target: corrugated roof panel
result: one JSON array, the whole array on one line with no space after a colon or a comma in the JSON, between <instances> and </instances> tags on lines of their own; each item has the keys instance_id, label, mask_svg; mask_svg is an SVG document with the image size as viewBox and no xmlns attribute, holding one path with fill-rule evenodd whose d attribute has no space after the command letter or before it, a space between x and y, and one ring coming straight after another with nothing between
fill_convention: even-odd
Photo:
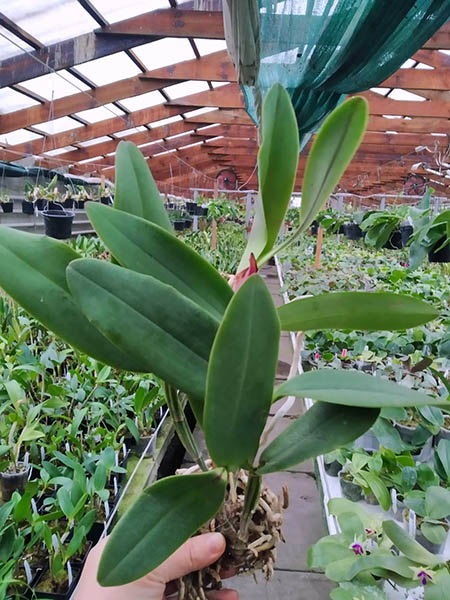
<instances>
[{"instance_id":1,"label":"corrugated roof panel","mask_svg":"<svg viewBox=\"0 0 450 600\"><path fill-rule=\"evenodd\" d=\"M165 38L134 48L133 51L136 55L144 64L147 69L151 70L174 64L183 61L196 58L193 50L188 40L183 38Z\"/></svg>"},{"instance_id":2,"label":"corrugated roof panel","mask_svg":"<svg viewBox=\"0 0 450 600\"><path fill-rule=\"evenodd\" d=\"M0 26L0 56L2 60L18 54L20 54L24 51L32 51L35 49L33 47L23 41L8 30L2 26Z\"/></svg>"},{"instance_id":3,"label":"corrugated roof panel","mask_svg":"<svg viewBox=\"0 0 450 600\"><path fill-rule=\"evenodd\" d=\"M0 114L11 112L37 105L40 103L34 100L23 94L19 92L8 87L0 89Z\"/></svg>"},{"instance_id":4,"label":"corrugated roof panel","mask_svg":"<svg viewBox=\"0 0 450 600\"><path fill-rule=\"evenodd\" d=\"M125 113L113 104L105 104L107 105L96 107L98 108L89 109L75 113L76 115L90 123L95 123L99 121L108 119L113 118L116 116L124 115Z\"/></svg>"},{"instance_id":5,"label":"corrugated roof panel","mask_svg":"<svg viewBox=\"0 0 450 600\"><path fill-rule=\"evenodd\" d=\"M48 134L54 134L69 130L71 129L83 127L83 125L77 121L67 116L63 117L49 121L37 124L34 127Z\"/></svg>"},{"instance_id":6,"label":"corrugated roof panel","mask_svg":"<svg viewBox=\"0 0 450 600\"><path fill-rule=\"evenodd\" d=\"M120 102L125 108L131 111L134 111L164 103L165 99L159 91L153 91L147 93L132 97L121 99Z\"/></svg>"},{"instance_id":7,"label":"corrugated roof panel","mask_svg":"<svg viewBox=\"0 0 450 600\"><path fill-rule=\"evenodd\" d=\"M77 0L10 0L2 3L2 11L6 16L39 41L47 45L87 33L98 27L97 23L82 7Z\"/></svg>"},{"instance_id":8,"label":"corrugated roof panel","mask_svg":"<svg viewBox=\"0 0 450 600\"><path fill-rule=\"evenodd\" d=\"M24 129L20 129L4 134L0 134L0 143L12 145L19 144L37 139L43 137L35 133Z\"/></svg>"},{"instance_id":9,"label":"corrugated roof panel","mask_svg":"<svg viewBox=\"0 0 450 600\"><path fill-rule=\"evenodd\" d=\"M131 77L141 73L140 69L135 64L124 52L120 52L77 65L75 70L85 76L97 86L105 85L122 79Z\"/></svg>"},{"instance_id":10,"label":"corrugated roof panel","mask_svg":"<svg viewBox=\"0 0 450 600\"><path fill-rule=\"evenodd\" d=\"M61 70L54 73L50 73L36 78L25 81L21 84L23 87L37 94L50 101L77 93L91 89L66 70Z\"/></svg>"}]
</instances>

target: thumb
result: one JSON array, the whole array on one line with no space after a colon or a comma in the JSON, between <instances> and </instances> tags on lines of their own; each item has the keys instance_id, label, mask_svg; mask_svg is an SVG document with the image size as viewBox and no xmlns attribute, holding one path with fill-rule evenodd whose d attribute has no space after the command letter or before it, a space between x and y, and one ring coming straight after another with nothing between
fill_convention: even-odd
<instances>
[{"instance_id":1,"label":"thumb","mask_svg":"<svg viewBox=\"0 0 450 600\"><path fill-rule=\"evenodd\" d=\"M164 562L151 573L152 579L165 583L181 577L193 571L196 571L213 563L222 555L225 550L226 544L224 536L219 533L208 533L192 537Z\"/></svg>"}]
</instances>

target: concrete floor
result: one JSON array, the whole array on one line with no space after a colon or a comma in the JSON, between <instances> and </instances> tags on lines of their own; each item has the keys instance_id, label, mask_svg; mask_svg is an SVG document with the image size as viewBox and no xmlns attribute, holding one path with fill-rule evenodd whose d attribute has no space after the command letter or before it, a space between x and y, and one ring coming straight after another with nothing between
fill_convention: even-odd
<instances>
[{"instance_id":1,"label":"concrete floor","mask_svg":"<svg viewBox=\"0 0 450 600\"><path fill-rule=\"evenodd\" d=\"M313 461L308 461L288 471L266 475L264 481L276 494L284 483L289 489L290 505L286 512L283 530L286 542L280 546L273 579L266 583L260 575L257 582L252 576L235 577L226 581L226 587L239 590L240 600L328 600L330 591L334 586L323 574L308 570L307 563L308 548L327 532L322 510L322 501L317 487ZM292 347L289 334L283 332L280 343L279 364L277 379L280 383L287 375L292 358ZM275 267L263 268L262 274L273 296L274 302L278 306L284 302L279 293L279 285ZM269 442L288 426L296 417L304 412L302 401L297 401L281 422L277 424L269 439ZM196 431L196 439L206 454L206 450L201 435Z\"/></svg>"}]
</instances>

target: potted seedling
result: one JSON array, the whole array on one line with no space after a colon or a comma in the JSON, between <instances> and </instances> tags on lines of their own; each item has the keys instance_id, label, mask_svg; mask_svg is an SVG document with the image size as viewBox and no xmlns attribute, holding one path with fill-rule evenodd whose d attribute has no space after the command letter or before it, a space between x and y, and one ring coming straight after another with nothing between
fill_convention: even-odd
<instances>
[{"instance_id":1,"label":"potted seedling","mask_svg":"<svg viewBox=\"0 0 450 600\"><path fill-rule=\"evenodd\" d=\"M134 407L136 415L139 440L133 451L139 456L146 450L145 456L149 457L153 456L156 448L156 439L154 436L153 417L155 413L165 402L164 396L158 399L158 394L160 390L159 386L154 386L149 389L149 385L141 385L136 392L134 399ZM153 443L149 444L153 437Z\"/></svg>"},{"instance_id":2,"label":"potted seedling","mask_svg":"<svg viewBox=\"0 0 450 600\"><path fill-rule=\"evenodd\" d=\"M75 203L75 194L76 196L75 188L73 184L70 183L65 185L65 190L66 190L63 197L63 201L65 208L73 208Z\"/></svg>"},{"instance_id":3,"label":"potted seedling","mask_svg":"<svg viewBox=\"0 0 450 600\"><path fill-rule=\"evenodd\" d=\"M6 193L2 193L1 195L0 193L0 204L4 213L12 213L14 204Z\"/></svg>"},{"instance_id":4,"label":"potted seedling","mask_svg":"<svg viewBox=\"0 0 450 600\"><path fill-rule=\"evenodd\" d=\"M361 221L361 229L366 232L365 241L368 245L376 248L399 249L403 248L406 244L411 236L413 229L409 223L405 222L408 216L409 207L405 206L391 210L368 211Z\"/></svg>"},{"instance_id":5,"label":"potted seedling","mask_svg":"<svg viewBox=\"0 0 450 600\"><path fill-rule=\"evenodd\" d=\"M146 489L115 527L103 554L98 577L102 586L121 585L145 575L168 557L190 536L213 525L227 536L228 550L225 558L204 573L187 576L184 582L185 598L197 598L201 588L219 585L221 566L233 567L239 572L261 570L270 577L276 544L280 541L283 502L262 483L262 475L290 468L299 463L350 443L373 425L383 406L419 406L435 404L437 399L374 376L344 370L321 369L296 376L274 389L281 331L304 331L327 328L386 330L413 327L438 316L435 308L415 298L389 293L326 293L310 298L303 298L276 309L268 289L258 271L272 256L300 239L334 189L364 135L368 112L366 100L351 97L327 118L313 144L304 175L300 225L291 235L275 246L294 187L298 163L298 128L289 96L281 86L275 84L264 100L258 168L260 194L252 230L231 287L210 264L176 237L156 186L140 151L129 142L120 142L117 151L115 208L91 202L86 206L90 220L118 264L92 259L80 259L65 243L0 227L0 285L62 338L97 360L122 369L153 374L165 382L166 398L179 437L198 465L199 472L166 478ZM309 397L317 403L271 442L260 455L260 438L266 428L272 402L288 396ZM205 437L211 461L202 459L183 415L183 400L186 396ZM67 307L63 315L51 309L55 295Z\"/></svg>"},{"instance_id":6,"label":"potted seedling","mask_svg":"<svg viewBox=\"0 0 450 600\"><path fill-rule=\"evenodd\" d=\"M15 415L14 420L4 428L5 441L0 446L1 465L0 480L0 487L4 502L9 501L15 490L23 491L27 482L30 469L21 459L21 454L24 444L43 437L44 433L40 428L38 419L39 407L29 407L26 400L24 391L15 380L3 382L9 397L9 404L14 407Z\"/></svg>"},{"instance_id":7,"label":"potted seedling","mask_svg":"<svg viewBox=\"0 0 450 600\"><path fill-rule=\"evenodd\" d=\"M329 476L333 477L337 477L342 469L347 460L347 459L351 457L351 450L345 448L341 448L330 453L327 453L324 457L324 467L325 471Z\"/></svg>"},{"instance_id":8,"label":"potted seedling","mask_svg":"<svg viewBox=\"0 0 450 600\"><path fill-rule=\"evenodd\" d=\"M449 525L447 519L450 514L450 490L437 486L430 486L425 490L413 490L407 493L404 498L404 502L407 507L403 513L404 521L409 524L411 516L410 510L416 514L416 528L417 532L416 537L419 542L431 552L437 554L441 553L446 542L449 529Z\"/></svg>"},{"instance_id":9,"label":"potted seedling","mask_svg":"<svg viewBox=\"0 0 450 600\"><path fill-rule=\"evenodd\" d=\"M85 187L81 185L77 185L75 193L73 195L75 206L75 208L80 209L84 209L85 203L87 201L91 199L88 192Z\"/></svg>"},{"instance_id":10,"label":"potted seedling","mask_svg":"<svg viewBox=\"0 0 450 600\"><path fill-rule=\"evenodd\" d=\"M386 484L386 473L384 469L383 455L379 452L375 452L371 455L361 450L357 450L345 465L339 475L340 479L342 492L345 497L351 500L356 501L362 498L362 491L366 501L370 504L380 504L384 510L389 510L391 503L391 497Z\"/></svg>"},{"instance_id":11,"label":"potted seedling","mask_svg":"<svg viewBox=\"0 0 450 600\"><path fill-rule=\"evenodd\" d=\"M429 262L444 263L450 262L450 210L448 209L433 217L430 202L433 190L429 188L423 198L418 208L411 207L410 211L411 217L414 223L415 231L411 238L410 247L409 266L412 271L420 266L428 254Z\"/></svg>"},{"instance_id":12,"label":"potted seedling","mask_svg":"<svg viewBox=\"0 0 450 600\"><path fill-rule=\"evenodd\" d=\"M35 195L35 188L30 182L26 182L24 190L24 199L22 202L22 212L25 214L34 215L35 209L35 205L37 202ZM41 204L38 208L42 210L44 206Z\"/></svg>"},{"instance_id":13,"label":"potted seedling","mask_svg":"<svg viewBox=\"0 0 450 600\"><path fill-rule=\"evenodd\" d=\"M409 599L420 598L427 600L446 597L450 583L450 573L444 559L431 553L395 522L391 520L382 521L379 517L367 512L360 505L341 498L336 498L329 501L328 506L329 513L337 516L341 532L323 537L310 548L308 556L308 567L316 569L324 570L326 577L338 585L329 596L334 600L387 600L392 597L392 591L397 585L405 589L400 597ZM410 597L408 589L413 593Z\"/></svg>"}]
</instances>

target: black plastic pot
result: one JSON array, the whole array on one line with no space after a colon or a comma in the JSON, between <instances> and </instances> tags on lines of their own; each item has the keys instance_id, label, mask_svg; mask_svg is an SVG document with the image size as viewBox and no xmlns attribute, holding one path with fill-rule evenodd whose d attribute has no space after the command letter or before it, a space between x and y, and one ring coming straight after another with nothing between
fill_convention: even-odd
<instances>
[{"instance_id":1,"label":"black plastic pot","mask_svg":"<svg viewBox=\"0 0 450 600\"><path fill-rule=\"evenodd\" d=\"M30 469L30 467L26 467L21 463L18 464L24 469L13 473L4 472L0 473L0 488L3 501L7 502L11 499L12 495L16 490L23 493L27 482Z\"/></svg>"},{"instance_id":2,"label":"black plastic pot","mask_svg":"<svg viewBox=\"0 0 450 600\"><path fill-rule=\"evenodd\" d=\"M186 204L186 209L189 214L196 214L196 211L197 205L195 202L191 202L187 201Z\"/></svg>"},{"instance_id":3,"label":"black plastic pot","mask_svg":"<svg viewBox=\"0 0 450 600\"><path fill-rule=\"evenodd\" d=\"M383 247L386 249L397 250L402 248L403 247L402 236L400 229L395 229L397 230L394 230L386 243Z\"/></svg>"},{"instance_id":4,"label":"black plastic pot","mask_svg":"<svg viewBox=\"0 0 450 600\"><path fill-rule=\"evenodd\" d=\"M450 262L450 244L447 244L445 247L437 251L431 250L428 254L429 262L436 263L446 263ZM435 244L434 248L439 248L444 242L446 238L443 237Z\"/></svg>"},{"instance_id":5,"label":"black plastic pot","mask_svg":"<svg viewBox=\"0 0 450 600\"><path fill-rule=\"evenodd\" d=\"M50 237L63 240L71 237L72 231L72 224L74 216L74 212L64 211L57 211L47 210L42 212L44 218L45 230L45 234Z\"/></svg>"},{"instance_id":6,"label":"black plastic pot","mask_svg":"<svg viewBox=\"0 0 450 600\"><path fill-rule=\"evenodd\" d=\"M341 234L345 234L345 226L343 225L341 225L338 230L338 233Z\"/></svg>"},{"instance_id":7,"label":"black plastic pot","mask_svg":"<svg viewBox=\"0 0 450 600\"><path fill-rule=\"evenodd\" d=\"M190 219L184 219L185 224L185 228L187 229L191 227L192 225L192 220Z\"/></svg>"},{"instance_id":8,"label":"black plastic pot","mask_svg":"<svg viewBox=\"0 0 450 600\"><path fill-rule=\"evenodd\" d=\"M363 233L359 225L355 223L347 223L345 224L344 225L344 231L346 238L352 240L356 240L360 239L363 235Z\"/></svg>"},{"instance_id":9,"label":"black plastic pot","mask_svg":"<svg viewBox=\"0 0 450 600\"><path fill-rule=\"evenodd\" d=\"M44 210L45 207L47 202L46 201L45 199L39 198L35 201L36 208L40 211Z\"/></svg>"},{"instance_id":10,"label":"black plastic pot","mask_svg":"<svg viewBox=\"0 0 450 600\"><path fill-rule=\"evenodd\" d=\"M75 208L80 209L84 209L86 200L78 200L76 201L75 202Z\"/></svg>"},{"instance_id":11,"label":"black plastic pot","mask_svg":"<svg viewBox=\"0 0 450 600\"><path fill-rule=\"evenodd\" d=\"M174 221L173 224L175 231L183 231L185 227L185 225L184 220L180 220L178 221Z\"/></svg>"},{"instance_id":12,"label":"black plastic pot","mask_svg":"<svg viewBox=\"0 0 450 600\"><path fill-rule=\"evenodd\" d=\"M34 206L32 202L26 201L22 201L22 212L25 214L33 215L34 213Z\"/></svg>"},{"instance_id":13,"label":"black plastic pot","mask_svg":"<svg viewBox=\"0 0 450 600\"><path fill-rule=\"evenodd\" d=\"M405 247L409 241L409 240L413 233L413 226L409 225L401 225L400 228L401 236L403 247Z\"/></svg>"},{"instance_id":14,"label":"black plastic pot","mask_svg":"<svg viewBox=\"0 0 450 600\"><path fill-rule=\"evenodd\" d=\"M13 206L14 206L13 202L2 202L1 205L2 209L4 213L12 213L13 211Z\"/></svg>"},{"instance_id":15,"label":"black plastic pot","mask_svg":"<svg viewBox=\"0 0 450 600\"><path fill-rule=\"evenodd\" d=\"M335 460L330 463L324 463L324 467L325 471L329 476L333 477L337 477L339 473L342 469L342 465L339 461Z\"/></svg>"},{"instance_id":16,"label":"black plastic pot","mask_svg":"<svg viewBox=\"0 0 450 600\"><path fill-rule=\"evenodd\" d=\"M66 208L73 208L74 204L74 202L73 198L67 198L64 202L65 209Z\"/></svg>"},{"instance_id":17,"label":"black plastic pot","mask_svg":"<svg viewBox=\"0 0 450 600\"><path fill-rule=\"evenodd\" d=\"M170 202L167 204L167 208L170 210L176 209L175 208L175 203Z\"/></svg>"},{"instance_id":18,"label":"black plastic pot","mask_svg":"<svg viewBox=\"0 0 450 600\"><path fill-rule=\"evenodd\" d=\"M315 220L311 223L310 230L311 235L317 235L319 226L319 223Z\"/></svg>"},{"instance_id":19,"label":"black plastic pot","mask_svg":"<svg viewBox=\"0 0 450 600\"><path fill-rule=\"evenodd\" d=\"M98 522L94 522L94 523L90 530L87 534L86 537L88 541L91 541L94 546L97 544L103 534L105 527L104 523Z\"/></svg>"},{"instance_id":20,"label":"black plastic pot","mask_svg":"<svg viewBox=\"0 0 450 600\"><path fill-rule=\"evenodd\" d=\"M344 497L354 502L361 500L363 496L362 489L360 486L350 481L348 481L342 478L342 473L339 476L342 493Z\"/></svg>"},{"instance_id":21,"label":"black plastic pot","mask_svg":"<svg viewBox=\"0 0 450 600\"><path fill-rule=\"evenodd\" d=\"M79 578L81 574L81 570L74 567L72 567L72 575L73 579L71 584L64 592L58 593L42 591L35 588L34 590L35 598L39 599L54 600L70 600L73 594L78 583ZM45 574L44 570L36 583L36 586L39 587L40 582Z\"/></svg>"},{"instance_id":22,"label":"black plastic pot","mask_svg":"<svg viewBox=\"0 0 450 600\"><path fill-rule=\"evenodd\" d=\"M109 196L105 196L107 197L101 197L100 200L101 203L107 205L111 205L111 200Z\"/></svg>"},{"instance_id":23,"label":"black plastic pot","mask_svg":"<svg viewBox=\"0 0 450 600\"><path fill-rule=\"evenodd\" d=\"M141 436L139 441L133 449L134 454L140 457L143 453L147 446L150 440L153 436L153 434L150 436ZM156 449L156 435L153 439L144 456L147 458L153 457Z\"/></svg>"}]
</instances>

